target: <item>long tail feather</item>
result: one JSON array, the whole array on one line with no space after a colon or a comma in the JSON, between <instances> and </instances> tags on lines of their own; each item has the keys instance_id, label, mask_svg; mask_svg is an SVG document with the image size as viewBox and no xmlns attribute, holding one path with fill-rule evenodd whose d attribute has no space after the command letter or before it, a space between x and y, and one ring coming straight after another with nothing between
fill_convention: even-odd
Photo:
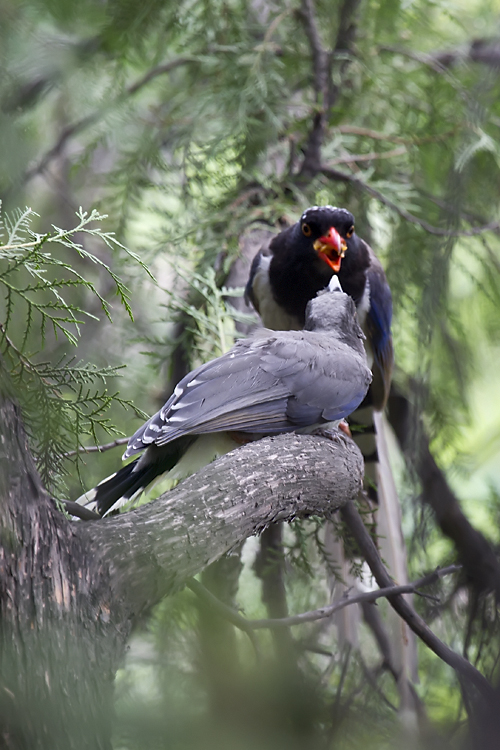
<instances>
[{"instance_id":1,"label":"long tail feather","mask_svg":"<svg viewBox=\"0 0 500 750\"><path fill-rule=\"evenodd\" d=\"M160 448L151 445L143 455L123 467L119 471L102 481L93 489L82 495L76 502L96 511L102 516L106 515L109 511L117 509L143 491L160 476L174 467L190 445L196 439L192 435L178 439Z\"/></svg>"},{"instance_id":2,"label":"long tail feather","mask_svg":"<svg viewBox=\"0 0 500 750\"><path fill-rule=\"evenodd\" d=\"M377 529L381 554L393 579L400 585L408 583L407 556L405 543L403 535L401 509L390 463L387 436L387 422L382 413L374 412L374 421L376 428L378 456L378 502ZM393 643L397 666L406 679L417 681L417 647L415 635L394 611L390 610L390 625L394 638Z\"/></svg>"},{"instance_id":3,"label":"long tail feather","mask_svg":"<svg viewBox=\"0 0 500 750\"><path fill-rule=\"evenodd\" d=\"M103 516L134 499L143 491L150 492L154 482L156 490L151 499L173 487L179 481L189 476L218 457L237 447L239 442L226 433L212 433L208 435L187 435L161 447L150 446L143 455L123 467L119 471L103 480L94 488L85 493L77 499L77 503Z\"/></svg>"}]
</instances>

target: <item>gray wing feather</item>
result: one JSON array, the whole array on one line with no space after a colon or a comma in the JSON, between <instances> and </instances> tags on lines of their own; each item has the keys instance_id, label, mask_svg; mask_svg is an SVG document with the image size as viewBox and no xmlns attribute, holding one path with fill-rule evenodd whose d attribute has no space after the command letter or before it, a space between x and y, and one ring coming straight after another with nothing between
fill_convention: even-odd
<instances>
[{"instance_id":1,"label":"gray wing feather","mask_svg":"<svg viewBox=\"0 0 500 750\"><path fill-rule=\"evenodd\" d=\"M263 366L277 372L286 384L293 399L289 402L288 411L289 419L297 419L303 424L307 417L307 410L310 406L310 419L316 414L326 420L338 419L340 413L355 408L350 405L364 394L371 380L371 375L366 365L364 355L359 354L343 342L332 340L332 334L309 333L306 338L303 333L299 351L300 355L299 366L288 370L284 368L280 371L278 361L282 351L289 355L290 351L289 347L281 349L278 343L273 352L274 357L263 356ZM313 425L317 419L308 423ZM295 337L302 336L299 332Z\"/></svg>"},{"instance_id":2,"label":"gray wing feather","mask_svg":"<svg viewBox=\"0 0 500 750\"><path fill-rule=\"evenodd\" d=\"M170 399L131 439L125 455L129 456L152 443L162 446L183 435L229 430L258 433L282 432L340 418L357 406L364 396L371 377L362 356L340 341L336 341L332 333L292 332L280 332L279 336L269 331L254 338L240 341L227 354L200 367L181 380Z\"/></svg>"}]
</instances>

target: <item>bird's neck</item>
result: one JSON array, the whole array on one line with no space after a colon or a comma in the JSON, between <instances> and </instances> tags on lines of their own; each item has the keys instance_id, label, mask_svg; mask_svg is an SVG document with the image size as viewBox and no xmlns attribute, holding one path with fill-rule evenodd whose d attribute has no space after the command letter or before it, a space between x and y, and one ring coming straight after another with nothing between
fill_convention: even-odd
<instances>
[{"instance_id":1,"label":"bird's neck","mask_svg":"<svg viewBox=\"0 0 500 750\"><path fill-rule=\"evenodd\" d=\"M302 327L305 320L305 309L308 301L314 298L319 291L327 286L333 273L326 263L316 256L314 250L308 257L295 256L291 253L281 251L274 254L270 264L269 273L270 282L274 299L288 314L298 318Z\"/></svg>"}]
</instances>

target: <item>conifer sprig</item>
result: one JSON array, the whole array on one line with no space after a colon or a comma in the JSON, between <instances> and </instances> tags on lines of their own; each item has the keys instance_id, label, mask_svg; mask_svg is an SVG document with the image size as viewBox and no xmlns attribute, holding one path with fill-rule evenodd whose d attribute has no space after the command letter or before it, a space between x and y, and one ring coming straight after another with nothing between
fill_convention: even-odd
<instances>
[{"instance_id":1,"label":"conifer sprig","mask_svg":"<svg viewBox=\"0 0 500 750\"><path fill-rule=\"evenodd\" d=\"M146 416L115 390L108 391L108 380L118 375L121 368L97 366L81 362L66 354L55 363L40 360L39 356L46 343L49 328L57 339L61 334L70 345L77 346L84 320L97 318L77 301L76 288L80 287L96 298L106 317L111 320L110 306L92 281L77 269L75 254L84 261L78 265L93 264L111 277L120 302L133 320L129 291L118 275L100 258L88 250L78 238L82 235L101 240L109 249L123 253L149 273L147 268L137 255L121 244L111 232L106 232L94 224L107 218L94 210L89 213L80 208L76 214L78 221L74 228L66 230L54 225L52 231L40 235L31 229L32 219L38 215L30 207L0 218L0 340L1 368L7 371L25 416L25 424L45 485L52 488L60 487L64 454L70 449L79 450L87 436L98 443L98 432L117 433L109 417L109 410L114 405L130 408L142 416ZM55 253L54 245L64 246L68 251L62 258ZM20 326L20 316L25 324Z\"/></svg>"}]
</instances>

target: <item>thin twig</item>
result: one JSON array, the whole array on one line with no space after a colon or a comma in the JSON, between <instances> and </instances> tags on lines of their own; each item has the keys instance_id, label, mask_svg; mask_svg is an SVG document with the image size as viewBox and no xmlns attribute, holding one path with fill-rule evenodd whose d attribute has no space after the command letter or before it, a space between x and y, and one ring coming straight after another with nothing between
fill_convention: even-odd
<instances>
[{"instance_id":1,"label":"thin twig","mask_svg":"<svg viewBox=\"0 0 500 750\"><path fill-rule=\"evenodd\" d=\"M47 378L43 377L37 369L27 357L16 346L7 334L7 330L4 324L0 323L0 333L2 334L2 338L17 356L23 368L36 375L39 379L42 382L51 390L55 393L59 393L54 384L50 382Z\"/></svg>"},{"instance_id":2,"label":"thin twig","mask_svg":"<svg viewBox=\"0 0 500 750\"><path fill-rule=\"evenodd\" d=\"M192 56L183 56L161 64L153 68L142 77L125 89L125 91L120 98L125 98L134 94L154 79L161 75L168 73L180 66L197 61L196 57Z\"/></svg>"},{"instance_id":3,"label":"thin twig","mask_svg":"<svg viewBox=\"0 0 500 750\"><path fill-rule=\"evenodd\" d=\"M407 147L400 147L384 152L372 152L365 154L350 154L344 157L339 157L331 160L330 163L332 165L362 161L371 161L381 159L386 159L407 154Z\"/></svg>"},{"instance_id":4,"label":"thin twig","mask_svg":"<svg viewBox=\"0 0 500 750\"><path fill-rule=\"evenodd\" d=\"M250 620L244 617L227 605L219 600L197 581L187 584L194 592L205 597L219 612L223 616L229 619L237 627L245 631L263 629L274 629L293 626L329 617L333 614L350 605L365 602L373 602L380 598L400 594L419 593L418 589L433 584L441 578L459 571L462 567L458 565L451 565L445 568L436 570L412 583L398 586L394 584L372 591L365 592L351 597L347 596L334 604L296 615L282 618L269 618Z\"/></svg>"},{"instance_id":5,"label":"thin twig","mask_svg":"<svg viewBox=\"0 0 500 750\"><path fill-rule=\"evenodd\" d=\"M436 227L419 218L402 208L385 196L380 192L358 178L352 175L330 167L329 165L321 165L320 172L328 178L339 181L348 182L352 184L375 198L383 204L395 211L404 219L420 227L429 233L437 236L450 237L475 236L483 233L487 231L497 231L500 227L500 222L492 222L488 224L468 230L449 230Z\"/></svg>"},{"instance_id":6,"label":"thin twig","mask_svg":"<svg viewBox=\"0 0 500 750\"><path fill-rule=\"evenodd\" d=\"M22 243L18 243L7 245L0 245L0 250L9 250L14 249L34 247L41 244L41 239L30 242Z\"/></svg>"},{"instance_id":7,"label":"thin twig","mask_svg":"<svg viewBox=\"0 0 500 750\"><path fill-rule=\"evenodd\" d=\"M471 663L454 651L438 638L425 622L401 595L396 594L395 586L381 559L377 549L358 512L351 500L350 501L339 510L343 519L348 527L379 586L393 588L392 595L386 595L389 603L416 634L436 655L455 670L465 683L471 683L478 689L482 696L491 703L497 703L497 695L491 684Z\"/></svg>"},{"instance_id":8,"label":"thin twig","mask_svg":"<svg viewBox=\"0 0 500 750\"><path fill-rule=\"evenodd\" d=\"M437 570L413 583L397 586L393 585L371 591L361 593L351 597L347 596L334 604L285 618L252 620L248 621L250 628L257 629L287 627L326 618L348 606L364 602L373 602L380 598L397 593L401 594L418 593L418 589L436 582L440 578L458 571L460 566L452 565L446 568Z\"/></svg>"},{"instance_id":9,"label":"thin twig","mask_svg":"<svg viewBox=\"0 0 500 750\"><path fill-rule=\"evenodd\" d=\"M431 142L435 142L454 135L458 130L457 126L440 134L432 135L416 138L407 138L384 133L367 128L350 125L337 125L336 130L343 134L348 134L357 135L375 140L389 141L394 143L398 143L409 146L422 144Z\"/></svg>"},{"instance_id":10,"label":"thin twig","mask_svg":"<svg viewBox=\"0 0 500 750\"><path fill-rule=\"evenodd\" d=\"M108 450L128 443L129 437L123 437L106 444L93 446L82 446L75 450L69 451L63 454L63 458L67 458L72 457L81 453L93 453L97 452L101 453Z\"/></svg>"},{"instance_id":11,"label":"thin twig","mask_svg":"<svg viewBox=\"0 0 500 750\"><path fill-rule=\"evenodd\" d=\"M381 45L379 48L380 50L407 57L419 63L427 66L439 74L445 74L451 78L451 75L447 67L443 65L433 56L423 53L417 52L399 47L388 45Z\"/></svg>"}]
</instances>

